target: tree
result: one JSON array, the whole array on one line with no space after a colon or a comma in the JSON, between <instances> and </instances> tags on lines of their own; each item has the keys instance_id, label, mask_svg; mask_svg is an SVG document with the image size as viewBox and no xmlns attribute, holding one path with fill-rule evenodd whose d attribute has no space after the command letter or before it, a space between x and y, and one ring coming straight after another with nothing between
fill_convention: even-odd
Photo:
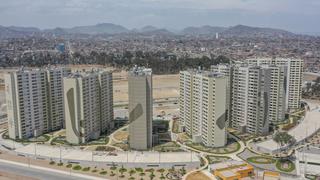
<instances>
[{"instance_id":1,"label":"tree","mask_svg":"<svg viewBox=\"0 0 320 180\"><path fill-rule=\"evenodd\" d=\"M132 168L129 172L130 176L131 176L137 172L133 169Z\"/></svg>"},{"instance_id":2,"label":"tree","mask_svg":"<svg viewBox=\"0 0 320 180\"><path fill-rule=\"evenodd\" d=\"M123 164L119 170L120 173L123 178L123 173L127 171L127 169L123 167Z\"/></svg>"},{"instance_id":3,"label":"tree","mask_svg":"<svg viewBox=\"0 0 320 180\"><path fill-rule=\"evenodd\" d=\"M286 132L278 132L274 135L273 140L280 145L280 148L284 148L282 147L289 145L294 144L296 140L295 139L295 138Z\"/></svg>"}]
</instances>

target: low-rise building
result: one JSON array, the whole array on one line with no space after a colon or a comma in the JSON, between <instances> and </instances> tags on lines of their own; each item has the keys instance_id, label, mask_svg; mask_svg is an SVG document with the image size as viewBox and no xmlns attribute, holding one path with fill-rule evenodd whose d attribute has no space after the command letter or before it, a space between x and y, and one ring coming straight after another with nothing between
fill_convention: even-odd
<instances>
[{"instance_id":1,"label":"low-rise building","mask_svg":"<svg viewBox=\"0 0 320 180\"><path fill-rule=\"evenodd\" d=\"M210 165L210 171L217 177L222 180L239 180L243 178L250 177L254 176L254 168L253 166L249 164L244 162L231 160L232 161L223 162L215 164Z\"/></svg>"}]
</instances>

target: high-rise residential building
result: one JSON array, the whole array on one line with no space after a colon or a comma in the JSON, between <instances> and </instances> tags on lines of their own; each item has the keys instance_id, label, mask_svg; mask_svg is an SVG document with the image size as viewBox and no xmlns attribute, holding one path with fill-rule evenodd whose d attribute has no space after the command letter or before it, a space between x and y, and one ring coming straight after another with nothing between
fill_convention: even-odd
<instances>
[{"instance_id":1,"label":"high-rise residential building","mask_svg":"<svg viewBox=\"0 0 320 180\"><path fill-rule=\"evenodd\" d=\"M140 150L145 150L152 147L152 119L153 115L152 82L152 70L143 67L139 67L135 66L132 70L129 71L128 76L128 81L129 103L129 123L130 121L129 130L129 142L130 148Z\"/></svg>"},{"instance_id":2,"label":"high-rise residential building","mask_svg":"<svg viewBox=\"0 0 320 180\"><path fill-rule=\"evenodd\" d=\"M233 66L229 64L217 64L219 65L215 65L211 66L211 71L217 73L219 73L225 76L227 80L227 92L226 96L227 96L226 100L227 106L227 116L226 121L227 127L231 126L232 102L231 104L232 90L232 82L233 70Z\"/></svg>"},{"instance_id":3,"label":"high-rise residential building","mask_svg":"<svg viewBox=\"0 0 320 180\"><path fill-rule=\"evenodd\" d=\"M76 72L64 78L64 98L65 102L64 106L65 110L66 130L66 135L67 141L73 144L82 144L94 139L99 138L101 134L105 132L113 127L113 110L112 75L110 72L95 70L85 72Z\"/></svg>"},{"instance_id":4,"label":"high-rise residential building","mask_svg":"<svg viewBox=\"0 0 320 180\"><path fill-rule=\"evenodd\" d=\"M285 119L286 110L287 106L286 100L287 94L286 88L287 74L287 66L268 65L263 67L271 70L271 74L270 93L269 104L268 113L269 123L276 124L280 124L281 122L282 124Z\"/></svg>"},{"instance_id":5,"label":"high-rise residential building","mask_svg":"<svg viewBox=\"0 0 320 180\"><path fill-rule=\"evenodd\" d=\"M50 119L49 128L52 131L58 130L63 128L65 127L64 114L64 108L63 87L63 77L68 76L71 72L71 70L67 68L53 68L49 67L47 68L46 68L48 83L48 88L49 108L49 115Z\"/></svg>"},{"instance_id":6,"label":"high-rise residential building","mask_svg":"<svg viewBox=\"0 0 320 180\"><path fill-rule=\"evenodd\" d=\"M303 60L299 59L295 59L275 58L276 59L269 58L258 58L254 59L249 59L245 61L250 65L268 65L285 66L287 67L286 84L286 111L291 111L300 108L300 102L302 94L303 69Z\"/></svg>"},{"instance_id":7,"label":"high-rise residential building","mask_svg":"<svg viewBox=\"0 0 320 180\"><path fill-rule=\"evenodd\" d=\"M9 127L9 136L13 139L24 139L38 136L51 131L63 128L64 117L63 116L63 90L62 77L70 70L63 68L52 68L48 67L47 69L26 69L22 68L14 72L11 72L5 75L6 96Z\"/></svg>"},{"instance_id":8,"label":"high-rise residential building","mask_svg":"<svg viewBox=\"0 0 320 180\"><path fill-rule=\"evenodd\" d=\"M180 123L184 128L187 134L192 137L194 142L202 143L206 146L211 147L220 147L225 145L227 141L226 129L227 105L227 85L228 81L226 77L221 74L198 70L199 71L194 70L190 71L180 71L180 97L179 101L180 105Z\"/></svg>"},{"instance_id":9,"label":"high-rise residential building","mask_svg":"<svg viewBox=\"0 0 320 180\"><path fill-rule=\"evenodd\" d=\"M249 67L235 66L233 72L232 113L232 118L231 123L233 128L250 133L257 134L264 134L268 133L269 127L268 109L270 104L271 73L271 69L266 69L256 66Z\"/></svg>"},{"instance_id":10,"label":"high-rise residential building","mask_svg":"<svg viewBox=\"0 0 320 180\"><path fill-rule=\"evenodd\" d=\"M43 134L49 132L49 124L48 101L48 93L46 84L47 82L47 75L45 71L40 69L34 70L26 70L22 69L15 72L10 73L5 75L6 96L8 119L8 123L9 137L13 139L25 139Z\"/></svg>"}]
</instances>

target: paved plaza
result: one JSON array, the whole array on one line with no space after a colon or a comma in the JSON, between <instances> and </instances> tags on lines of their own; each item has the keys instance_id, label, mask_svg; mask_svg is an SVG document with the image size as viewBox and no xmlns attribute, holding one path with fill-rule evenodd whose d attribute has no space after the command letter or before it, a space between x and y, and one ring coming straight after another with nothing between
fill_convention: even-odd
<instances>
[{"instance_id":1,"label":"paved plaza","mask_svg":"<svg viewBox=\"0 0 320 180\"><path fill-rule=\"evenodd\" d=\"M294 128L290 130L289 130L288 134L292 135L296 140L298 144L299 143L303 141L317 132L320 128L320 123L319 119L320 115L320 105L316 103L308 102L307 103L308 105L310 110L306 112L306 114L304 118L299 125L298 125ZM274 140L270 139L269 140L258 143L254 145L254 148L259 151L266 153L275 153L279 150L279 146Z\"/></svg>"},{"instance_id":2,"label":"paved plaza","mask_svg":"<svg viewBox=\"0 0 320 180\"><path fill-rule=\"evenodd\" d=\"M184 166L190 168L195 168L200 166L200 161L197 153L191 152L157 152L137 151L119 152L121 151L113 152L100 152L86 151L74 148L64 147L56 147L44 145L39 145L32 144L18 148L14 151L19 155L36 156L42 158L60 161L60 159L64 162L74 162L88 165L92 165L96 164L102 166L106 165L111 166L112 164L123 165L127 167L163 167L169 168L173 166Z\"/></svg>"}]
</instances>

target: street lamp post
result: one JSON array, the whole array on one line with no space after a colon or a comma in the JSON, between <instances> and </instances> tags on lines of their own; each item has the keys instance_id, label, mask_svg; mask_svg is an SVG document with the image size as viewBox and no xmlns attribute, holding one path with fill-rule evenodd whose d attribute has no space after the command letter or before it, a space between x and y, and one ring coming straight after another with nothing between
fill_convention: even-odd
<instances>
[{"instance_id":1,"label":"street lamp post","mask_svg":"<svg viewBox=\"0 0 320 180\"><path fill-rule=\"evenodd\" d=\"M62 151L61 153L62 149L61 151L61 145L59 146L60 154L59 152L60 156L60 164L62 161Z\"/></svg>"},{"instance_id":2,"label":"street lamp post","mask_svg":"<svg viewBox=\"0 0 320 180\"><path fill-rule=\"evenodd\" d=\"M37 147L37 143L35 143L34 146L35 160L37 157L37 153L36 149Z\"/></svg>"}]
</instances>

